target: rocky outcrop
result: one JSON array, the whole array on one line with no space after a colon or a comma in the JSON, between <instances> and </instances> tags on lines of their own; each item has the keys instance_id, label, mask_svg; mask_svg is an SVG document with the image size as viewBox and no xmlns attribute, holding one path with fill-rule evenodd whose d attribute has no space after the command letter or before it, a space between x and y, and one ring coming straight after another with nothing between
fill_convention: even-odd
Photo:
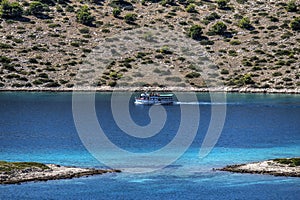
<instances>
[{"instance_id":1,"label":"rocky outcrop","mask_svg":"<svg viewBox=\"0 0 300 200\"><path fill-rule=\"evenodd\" d=\"M258 162L246 164L233 165L229 165L223 168L216 170L241 173L262 174L267 174L277 176L279 176L300 177L300 166L296 166L289 164L283 164L278 162L274 160L270 160L266 161Z\"/></svg>"},{"instance_id":2,"label":"rocky outcrop","mask_svg":"<svg viewBox=\"0 0 300 200\"><path fill-rule=\"evenodd\" d=\"M118 173L122 171L115 169L101 169L87 168L67 167L51 164L47 164L48 169L43 169L36 167L31 167L23 169L16 169L9 171L0 171L0 184L18 184L23 182L36 181L44 181L62 179L69 179L87 176L96 175L107 173Z\"/></svg>"}]
</instances>

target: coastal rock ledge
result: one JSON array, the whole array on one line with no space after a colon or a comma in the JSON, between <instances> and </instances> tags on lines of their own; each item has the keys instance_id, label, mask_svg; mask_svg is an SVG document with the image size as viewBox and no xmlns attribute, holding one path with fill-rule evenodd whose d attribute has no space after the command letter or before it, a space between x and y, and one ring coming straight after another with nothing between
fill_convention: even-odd
<instances>
[{"instance_id":1,"label":"coastal rock ledge","mask_svg":"<svg viewBox=\"0 0 300 200\"><path fill-rule=\"evenodd\" d=\"M101 169L87 168L69 167L52 164L46 164L31 162L12 162L0 161L0 184L18 184L23 182L38 181L44 181L62 179L69 179L81 177L101 174L108 173L118 173L122 170L112 169Z\"/></svg>"},{"instance_id":2,"label":"coastal rock ledge","mask_svg":"<svg viewBox=\"0 0 300 200\"><path fill-rule=\"evenodd\" d=\"M300 158L281 158L279 159L269 160L265 161L250 163L247 164L229 165L223 168L216 170L241 173L262 174L267 174L277 176L299 177L300 177Z\"/></svg>"}]
</instances>

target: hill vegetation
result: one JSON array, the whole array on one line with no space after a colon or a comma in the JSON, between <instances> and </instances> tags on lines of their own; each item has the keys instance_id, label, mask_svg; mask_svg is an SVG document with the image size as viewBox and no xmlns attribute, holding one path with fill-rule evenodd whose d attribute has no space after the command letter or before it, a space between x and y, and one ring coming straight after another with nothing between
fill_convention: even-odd
<instances>
[{"instance_id":1,"label":"hill vegetation","mask_svg":"<svg viewBox=\"0 0 300 200\"><path fill-rule=\"evenodd\" d=\"M162 46L155 49L141 49L137 51L127 51L117 59L110 61L105 67L102 74L97 75L97 80L93 80L93 86L145 86L166 87L170 86L185 87L190 86L201 88L207 85L218 86L222 85L232 88L292 89L300 89L300 33L300 1L286 0L273 1L269 0L146 0L139 1L133 0L30 0L0 0L0 89L36 89L51 88L60 89L71 88L83 81L77 78L78 71L84 70L93 52L105 41L129 30L134 30L146 28L158 31L165 29L184 34L187 41L194 41L202 48L202 52L194 52L202 55L203 66L192 62L184 56L173 50L171 46ZM141 36L151 40L151 34ZM176 46L176 38L168 38L173 41ZM207 73L208 77L204 80L203 73ZM115 43L111 42L112 48Z\"/></svg>"}]
</instances>

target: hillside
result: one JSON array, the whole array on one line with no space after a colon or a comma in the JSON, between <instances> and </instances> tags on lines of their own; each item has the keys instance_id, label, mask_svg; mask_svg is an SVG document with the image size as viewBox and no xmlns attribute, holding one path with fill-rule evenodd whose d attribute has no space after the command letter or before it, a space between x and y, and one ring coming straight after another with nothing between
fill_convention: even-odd
<instances>
[{"instance_id":1,"label":"hillside","mask_svg":"<svg viewBox=\"0 0 300 200\"><path fill-rule=\"evenodd\" d=\"M190 88L221 87L233 88L272 89L283 89L300 90L300 1L246 0L144 0L140 1L132 0L125 1L119 0L72 0L68 1L52 0L27 1L29 0L9 1L2 0L0 27L0 90L40 90L47 89L60 90L67 89L71 90L75 86L95 86L101 88L120 87L140 87L149 86L161 88L168 87ZM21 8L20 12L16 9L6 9L7 4L15 8Z\"/></svg>"}]
</instances>

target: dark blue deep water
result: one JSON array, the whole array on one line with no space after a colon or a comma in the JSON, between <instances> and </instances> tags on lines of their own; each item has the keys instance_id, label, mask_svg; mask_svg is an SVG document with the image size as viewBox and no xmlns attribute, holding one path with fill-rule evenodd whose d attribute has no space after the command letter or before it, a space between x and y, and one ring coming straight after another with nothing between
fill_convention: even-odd
<instances>
[{"instance_id":1,"label":"dark blue deep water","mask_svg":"<svg viewBox=\"0 0 300 200\"><path fill-rule=\"evenodd\" d=\"M0 199L300 199L300 179L265 175L238 174L216 171L211 169L233 164L256 161L281 157L295 157L300 155L300 95L233 94L227 94L226 113L226 119L220 138L211 152L205 158L199 158L199 151L211 119L211 110L210 95L205 94L197 94L199 102L190 102L189 108L200 108L200 121L197 134L189 148L179 159L162 169L148 173L135 173L139 168L128 168L124 165L123 173L80 178L68 180L58 180L45 182L29 183L18 185L0 185ZM72 93L45 93L1 92L0 97L0 160L15 161L32 161L84 167L109 167L91 155L82 142L74 124L72 109ZM95 107L99 123L109 139L119 147L133 153L143 153L152 152L160 149L173 140L180 123L181 105L164 106L167 116L166 123L159 133L149 138L136 138L125 133L115 123L111 109L111 93L96 93ZM129 106L129 111L133 120L140 126L145 126L151 122L149 115L150 106L134 106L132 101ZM108 148L106 152L111 158L117 160L121 158ZM140 163L131 163L127 166L139 166Z\"/></svg>"}]
</instances>

